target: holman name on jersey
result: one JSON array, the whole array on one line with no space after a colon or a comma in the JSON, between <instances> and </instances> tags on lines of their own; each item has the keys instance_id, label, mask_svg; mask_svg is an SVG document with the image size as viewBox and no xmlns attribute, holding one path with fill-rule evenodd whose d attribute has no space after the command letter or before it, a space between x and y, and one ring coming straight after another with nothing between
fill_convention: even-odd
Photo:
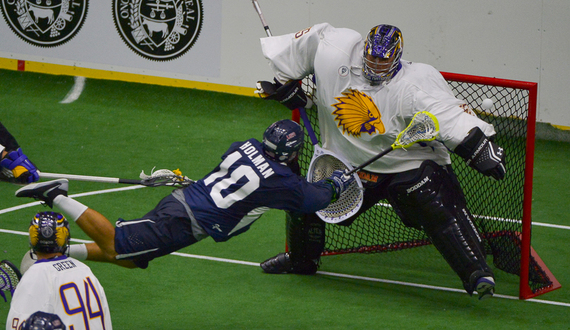
<instances>
[{"instance_id":1,"label":"holman name on jersey","mask_svg":"<svg viewBox=\"0 0 570 330\"><path fill-rule=\"evenodd\" d=\"M258 150L248 141L247 141L239 147L248 157L257 168L260 172L263 177L267 178L274 174L274 172L267 162L263 155L259 154Z\"/></svg>"}]
</instances>

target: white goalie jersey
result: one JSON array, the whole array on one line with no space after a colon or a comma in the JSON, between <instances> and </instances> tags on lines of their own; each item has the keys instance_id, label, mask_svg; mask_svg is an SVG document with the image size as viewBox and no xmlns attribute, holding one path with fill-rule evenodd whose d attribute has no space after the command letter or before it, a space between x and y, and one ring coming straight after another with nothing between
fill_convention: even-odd
<instances>
[{"instance_id":1,"label":"white goalie jersey","mask_svg":"<svg viewBox=\"0 0 570 330\"><path fill-rule=\"evenodd\" d=\"M416 112L428 111L439 120L440 132L436 141L415 144L405 149L397 149L365 168L369 171L379 173L395 173L418 168L423 161L432 160L441 165L451 164L448 149L453 151L473 127L479 127L488 137L496 134L493 126L476 117L465 102L456 98L442 75L433 66L401 60L402 68L388 84L372 86L362 75L364 41L361 35L353 30L333 27L326 22L298 32L280 36L261 38L262 53L267 58L276 78L283 82L293 79L301 79L313 73L317 87L315 103L318 109L319 126L323 148L342 156L354 165L358 165L390 147L400 132L405 129Z\"/></svg>"},{"instance_id":2,"label":"white goalie jersey","mask_svg":"<svg viewBox=\"0 0 570 330\"><path fill-rule=\"evenodd\" d=\"M6 330L19 329L23 321L32 314L38 311L55 314L59 316L68 329L101 329L111 330L112 326L109 308L104 290L98 280L87 265L75 259L63 256L52 259L38 261L25 272L14 293L11 303L6 324Z\"/></svg>"}]
</instances>

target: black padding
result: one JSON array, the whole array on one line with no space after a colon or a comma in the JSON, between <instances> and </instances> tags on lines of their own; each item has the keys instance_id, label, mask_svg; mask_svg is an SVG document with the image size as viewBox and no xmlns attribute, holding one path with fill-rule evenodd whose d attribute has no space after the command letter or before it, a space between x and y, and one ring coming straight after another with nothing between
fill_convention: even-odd
<instances>
[{"instance_id":1,"label":"black padding","mask_svg":"<svg viewBox=\"0 0 570 330\"><path fill-rule=\"evenodd\" d=\"M410 171L394 178L388 188L390 202L406 225L424 230L434 245L451 267L459 276L468 292L472 293L474 284L471 275L476 271L493 276L492 272L485 260L485 255L481 238L472 220L472 216L467 208L463 193L450 167L443 167L432 161L425 161L417 171Z\"/></svg>"},{"instance_id":2,"label":"black padding","mask_svg":"<svg viewBox=\"0 0 570 330\"><path fill-rule=\"evenodd\" d=\"M324 249L325 241L325 223L314 214L305 214L294 212L286 212L286 224L287 244L290 252L290 256L293 266L304 264L309 261L317 265L320 260L320 256Z\"/></svg>"}]
</instances>

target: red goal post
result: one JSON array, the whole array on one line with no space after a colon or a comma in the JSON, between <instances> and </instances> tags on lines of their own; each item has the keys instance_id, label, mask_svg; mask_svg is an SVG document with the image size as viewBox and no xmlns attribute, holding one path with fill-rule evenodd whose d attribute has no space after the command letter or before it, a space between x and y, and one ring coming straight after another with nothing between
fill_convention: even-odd
<instances>
[{"instance_id":1,"label":"red goal post","mask_svg":"<svg viewBox=\"0 0 570 330\"><path fill-rule=\"evenodd\" d=\"M528 299L562 287L531 246L531 210L537 95L538 83L442 72L457 98L464 100L480 118L494 125L497 133L494 141L505 149L507 160L507 175L505 180L497 181L484 177L465 165L463 160L452 154L453 166L464 190L469 207L475 218L475 224L483 236L487 253L493 256L493 268L520 276L519 299ZM430 245L429 239L423 232L404 226L386 201L382 201L359 217L349 226L327 224L325 250L322 256L351 253L371 253L399 251ZM307 141L299 158L302 173L306 174L313 151L311 143ZM307 113L316 134L320 141L317 109L308 109ZM304 79L303 88L310 97L315 95L316 86L311 76ZM485 97L493 100L494 104L490 109L483 109L479 106ZM293 119L299 121L298 113L294 112Z\"/></svg>"}]
</instances>

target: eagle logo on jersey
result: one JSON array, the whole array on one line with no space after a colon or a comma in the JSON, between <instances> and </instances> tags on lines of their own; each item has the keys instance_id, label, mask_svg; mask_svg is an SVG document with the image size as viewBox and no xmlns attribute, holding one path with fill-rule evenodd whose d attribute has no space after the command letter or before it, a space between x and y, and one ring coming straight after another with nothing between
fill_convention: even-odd
<instances>
[{"instance_id":1,"label":"eagle logo on jersey","mask_svg":"<svg viewBox=\"0 0 570 330\"><path fill-rule=\"evenodd\" d=\"M373 101L371 97L357 90L350 89L346 92L342 92L342 97L334 98L339 102L332 105L337 109L333 113L338 127L342 127L343 133L347 133L351 136L360 137L362 133L367 133L371 135L377 132L381 134L385 133L385 127L381 119L381 115L378 108Z\"/></svg>"}]
</instances>

